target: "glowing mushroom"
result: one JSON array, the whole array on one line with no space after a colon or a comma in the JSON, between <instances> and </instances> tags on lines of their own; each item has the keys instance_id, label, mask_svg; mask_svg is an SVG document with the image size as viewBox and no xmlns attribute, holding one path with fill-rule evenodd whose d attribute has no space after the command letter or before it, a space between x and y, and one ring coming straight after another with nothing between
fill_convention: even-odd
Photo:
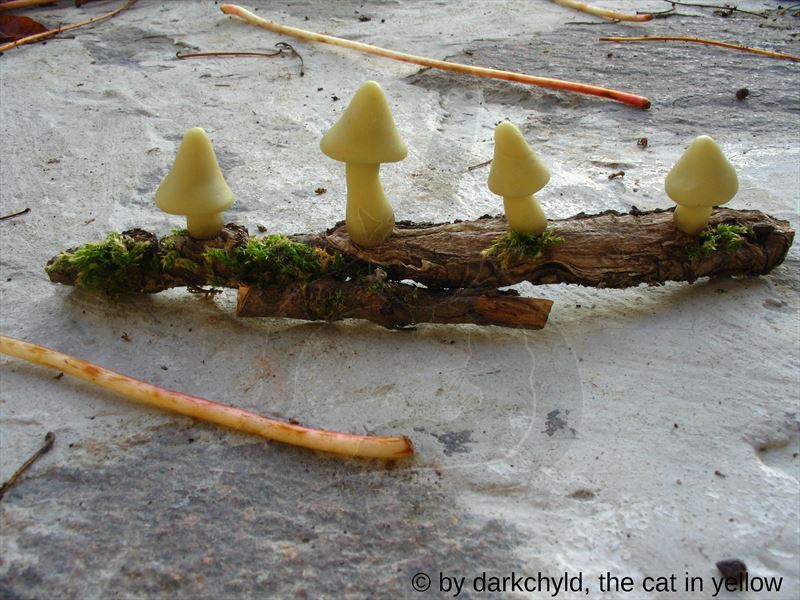
<instances>
[{"instance_id":1,"label":"glowing mushroom","mask_svg":"<svg viewBox=\"0 0 800 600\"><path fill-rule=\"evenodd\" d=\"M738 192L738 181L735 169L726 158L717 144L711 137L703 135L694 139L684 153L671 169L665 180L665 192L678 205L675 210L673 219L677 228L686 234L695 235L706 228L713 207L728 202Z\"/></svg>"},{"instance_id":2,"label":"glowing mushroom","mask_svg":"<svg viewBox=\"0 0 800 600\"><path fill-rule=\"evenodd\" d=\"M547 227L547 218L533 195L546 185L551 174L526 142L518 128L510 122L503 122L495 128L495 149L488 180L488 187L494 193L503 197L505 212L510 230L517 233L541 235Z\"/></svg>"},{"instance_id":3,"label":"glowing mushroom","mask_svg":"<svg viewBox=\"0 0 800 600\"><path fill-rule=\"evenodd\" d=\"M394 213L384 193L379 176L380 163L400 161L407 156L407 148L396 129L385 94L379 84L368 80L356 93L339 120L322 138L320 148L327 156L346 164L347 194L346 225L351 239L360 246L371 247L378 245L391 235L394 227Z\"/></svg>"},{"instance_id":4,"label":"glowing mushroom","mask_svg":"<svg viewBox=\"0 0 800 600\"><path fill-rule=\"evenodd\" d=\"M158 188L155 199L157 207L170 214L183 215L187 217L187 228L191 237L198 239L209 239L218 235L224 226L224 211L234 203L234 196L224 179L208 136L202 128L197 127L188 130L182 141L170 171Z\"/></svg>"}]
</instances>

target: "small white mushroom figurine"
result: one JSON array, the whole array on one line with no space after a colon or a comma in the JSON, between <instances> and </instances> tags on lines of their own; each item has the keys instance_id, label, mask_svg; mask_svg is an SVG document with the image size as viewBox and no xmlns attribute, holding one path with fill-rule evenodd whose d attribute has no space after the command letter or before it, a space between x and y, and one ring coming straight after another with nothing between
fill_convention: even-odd
<instances>
[{"instance_id":1,"label":"small white mushroom figurine","mask_svg":"<svg viewBox=\"0 0 800 600\"><path fill-rule=\"evenodd\" d=\"M170 171L158 188L155 198L156 205L164 212L186 216L189 235L196 239L211 239L218 235L224 226L224 211L234 203L234 196L224 179L208 136L202 128L197 127L188 130L182 141Z\"/></svg>"},{"instance_id":2,"label":"small white mushroom figurine","mask_svg":"<svg viewBox=\"0 0 800 600\"><path fill-rule=\"evenodd\" d=\"M703 135L694 139L684 153L672 168L665 179L665 192L678 205L675 210L673 220L679 230L690 235L695 235L706 229L713 206L724 204L734 197L738 190L738 179L734 168L711 137Z\"/></svg>"},{"instance_id":3,"label":"small white mushroom figurine","mask_svg":"<svg viewBox=\"0 0 800 600\"><path fill-rule=\"evenodd\" d=\"M346 163L347 196L346 224L351 240L362 247L373 247L380 244L391 235L395 222L393 210L386 197L379 178L380 163L400 161L407 156L407 148L396 129L385 94L379 84L368 80L356 93L337 123L325 134L320 143L321 151L335 160Z\"/></svg>"},{"instance_id":4,"label":"small white mushroom figurine","mask_svg":"<svg viewBox=\"0 0 800 600\"><path fill-rule=\"evenodd\" d=\"M495 128L495 143L494 154L488 179L488 187L494 193L503 197L505 212L510 230L517 233L541 235L547 227L547 218L533 195L546 185L551 174L526 142L518 128L510 122L502 122Z\"/></svg>"}]
</instances>

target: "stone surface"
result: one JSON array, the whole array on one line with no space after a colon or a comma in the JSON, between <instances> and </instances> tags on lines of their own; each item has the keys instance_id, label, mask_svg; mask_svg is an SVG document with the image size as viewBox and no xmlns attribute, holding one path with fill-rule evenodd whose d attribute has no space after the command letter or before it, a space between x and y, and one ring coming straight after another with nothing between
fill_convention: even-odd
<instances>
[{"instance_id":1,"label":"stone surface","mask_svg":"<svg viewBox=\"0 0 800 600\"><path fill-rule=\"evenodd\" d=\"M364 323L320 324L234 318L232 293L209 299L179 291L115 302L49 284L42 265L59 250L136 225L164 234L181 223L153 207L153 196L187 128L200 125L209 132L227 181L238 198L228 219L285 233L320 230L344 218L344 169L318 152L318 143L362 81L375 78L385 88L409 157L380 171L398 219L439 221L499 212L503 202L486 189L487 168L468 169L492 157L492 128L505 117L515 122L553 174L538 198L548 215L668 207L662 178L693 137L714 136L739 172L740 192L729 206L762 210L798 225L798 64L694 45L615 45L598 42L599 35L696 35L800 54L796 11L769 19L683 7L679 16L643 24L577 25L594 19L552 4L522 1L411 2L255 3L261 15L288 24L425 55L601 84L648 95L654 106L645 112L603 100L431 71L277 36L223 17L214 2L146 2L73 38L12 51L0 58L0 129L5 146L0 168L2 215L30 206L31 213L0 223L0 332L60 349L154 383L303 423L348 431L410 434L419 450L414 461L389 465L341 460L281 446L136 406L80 382L10 359L0 359L0 480L11 474L53 430L57 443L0 502L0 598L439 597L440 574L468 578L462 597L484 597L469 586L476 575L583 575L588 594L559 591L558 598L710 598L718 561L735 557L747 564L749 577L783 577L779 593L736 592L738 598L796 598L800 592L798 380L800 287L797 246L770 277L624 290L520 286L556 302L547 328L537 332L439 325L392 333ZM267 50L280 41L288 41L304 56L304 78L295 57L175 60L176 50ZM28 11L47 23L72 22L106 8L65 4ZM635 579L635 593L600 592L598 577L607 572ZM676 575L680 593L646 593L643 577ZM704 579L705 592L685 593L681 588L685 573ZM418 595L411 586L415 573L429 574L433 591ZM776 3L744 2L742 8L776 8ZM648 0L636 8L664 9L668 4ZM631 3L597 1L617 9Z\"/></svg>"}]
</instances>

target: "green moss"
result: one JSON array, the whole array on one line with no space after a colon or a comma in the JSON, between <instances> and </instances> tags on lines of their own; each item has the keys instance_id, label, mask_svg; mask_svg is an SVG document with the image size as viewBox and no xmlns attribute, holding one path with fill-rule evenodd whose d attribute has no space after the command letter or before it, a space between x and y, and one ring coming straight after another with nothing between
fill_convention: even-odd
<instances>
[{"instance_id":1,"label":"green moss","mask_svg":"<svg viewBox=\"0 0 800 600\"><path fill-rule=\"evenodd\" d=\"M46 266L47 273L58 272L75 272L75 285L94 292L102 292L113 295L128 292L138 292L148 271L157 270L154 244L145 241L141 241L113 232L108 234L105 241L86 244L74 251L63 252Z\"/></svg>"},{"instance_id":2,"label":"green moss","mask_svg":"<svg viewBox=\"0 0 800 600\"><path fill-rule=\"evenodd\" d=\"M284 284L292 281L307 280L322 273L342 268L343 262L341 255L332 255L321 249L291 240L286 235L276 234L258 239L252 239L239 246L230 254L223 249L213 248L206 249L203 256L207 268L210 274L215 274L221 270L241 282L268 284Z\"/></svg>"},{"instance_id":3,"label":"green moss","mask_svg":"<svg viewBox=\"0 0 800 600\"><path fill-rule=\"evenodd\" d=\"M317 319L329 321L340 319L346 307L346 298L344 293L339 290L331 292L322 292L312 295L307 302L307 307L312 316Z\"/></svg>"},{"instance_id":4,"label":"green moss","mask_svg":"<svg viewBox=\"0 0 800 600\"><path fill-rule=\"evenodd\" d=\"M396 297L406 302L418 299L418 290L415 286L397 282L389 281L371 281L365 285L364 290L370 293L378 293Z\"/></svg>"},{"instance_id":5,"label":"green moss","mask_svg":"<svg viewBox=\"0 0 800 600\"><path fill-rule=\"evenodd\" d=\"M746 240L755 240L755 234L752 228L740 225L719 224L714 228L710 227L701 232L688 247L688 258L692 261L706 257L719 249L730 250L734 250L741 246Z\"/></svg>"},{"instance_id":6,"label":"green moss","mask_svg":"<svg viewBox=\"0 0 800 600\"><path fill-rule=\"evenodd\" d=\"M545 250L549 245L561 242L562 238L546 230L540 235L526 234L510 231L481 253L485 257L493 257L500 261L502 268L507 268L512 263L527 260L532 260L541 257Z\"/></svg>"},{"instance_id":7,"label":"green moss","mask_svg":"<svg viewBox=\"0 0 800 600\"><path fill-rule=\"evenodd\" d=\"M207 270L213 272L214 270L215 262L231 270L239 270L239 264L235 257L228 254L224 249L209 247L204 250L203 257Z\"/></svg>"},{"instance_id":8,"label":"green moss","mask_svg":"<svg viewBox=\"0 0 800 600\"><path fill-rule=\"evenodd\" d=\"M412 285L397 283L395 285L394 294L407 304L413 304L417 302L419 297L419 292L417 287Z\"/></svg>"},{"instance_id":9,"label":"green moss","mask_svg":"<svg viewBox=\"0 0 800 600\"><path fill-rule=\"evenodd\" d=\"M182 258L177 250L177 242L178 238L188 233L186 229L175 229L170 234L161 241L161 253L162 251L161 265L163 269L169 271L177 267L187 269L193 272L197 272L200 267L191 261ZM190 266L185 263L190 263Z\"/></svg>"}]
</instances>

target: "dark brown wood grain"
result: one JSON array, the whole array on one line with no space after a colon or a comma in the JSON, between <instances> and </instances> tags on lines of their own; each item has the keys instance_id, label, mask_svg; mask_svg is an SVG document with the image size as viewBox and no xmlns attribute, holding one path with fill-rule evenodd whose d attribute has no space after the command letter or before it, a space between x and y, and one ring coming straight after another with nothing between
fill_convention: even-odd
<instances>
[{"instance_id":1,"label":"dark brown wood grain","mask_svg":"<svg viewBox=\"0 0 800 600\"><path fill-rule=\"evenodd\" d=\"M364 319L386 327L404 327L420 323L467 323L531 329L541 329L546 323L552 304L551 300L520 297L514 290L500 291L494 289L478 290L462 289L450 291L428 290L403 284L387 284L380 289L372 290L356 283L324 278L308 283L295 283L285 286L243 286L238 289L237 315L244 317L279 317L309 320L324 320L331 321L349 318Z\"/></svg>"},{"instance_id":2,"label":"dark brown wood grain","mask_svg":"<svg viewBox=\"0 0 800 600\"><path fill-rule=\"evenodd\" d=\"M502 287L526 281L536 284L570 283L596 287L622 288L645 284L660 284L669 281L693 281L706 276L764 275L782 262L793 240L794 233L788 222L777 220L761 212L720 208L713 212L710 222L711 227L721 223L742 225L753 228L756 239L744 243L734 251L721 250L692 261L689 256L696 238L679 232L672 223L672 210L626 213L610 211L596 215L578 215L565 220L550 221L548 230L562 238L562 242L549 246L541 258L519 262L503 269L498 261L484 258L480 253L506 232L506 223L503 217L487 217L476 220L442 224L399 223L393 236L378 248L363 249L351 244L343 223L308 242L370 263L390 265L393 278L414 280L429 287L446 288L469 287Z\"/></svg>"},{"instance_id":3,"label":"dark brown wood grain","mask_svg":"<svg viewBox=\"0 0 800 600\"><path fill-rule=\"evenodd\" d=\"M294 234L288 238L326 251L330 256L341 255L340 267L311 277L266 284L255 281L224 261L207 261L206 252L210 247L232 255L251 238L245 228L229 223L217 238L197 241L185 234L171 237L169 252L184 260L163 260L168 251L166 241L138 228L122 233L123 239L147 245L147 269L132 273L126 293L153 293L173 287L214 285L240 288L237 312L240 316L271 316L313 320L366 319L390 328L418 323L470 323L539 328L545 325L552 302L545 300L520 297L517 293L497 289L526 281L537 284L569 283L602 288L622 288L643 284L656 285L671 281L692 281L709 276L755 276L767 274L784 260L795 234L789 223L757 211L715 209L709 225L727 224L748 227L753 233L734 248L721 247L706 254L698 253L698 238L683 234L672 225L672 210L623 213L609 211L595 215L580 214L568 219L551 221L547 229L561 240L547 246L539 258L524 258L506 263L495 257L487 257L484 251L508 232L504 217L483 217L476 220L439 224L398 223L393 235L379 247L367 249L352 244L343 222L321 234ZM51 260L48 273L52 281L75 286L78 273L68 266L52 269L57 257Z\"/></svg>"}]
</instances>

